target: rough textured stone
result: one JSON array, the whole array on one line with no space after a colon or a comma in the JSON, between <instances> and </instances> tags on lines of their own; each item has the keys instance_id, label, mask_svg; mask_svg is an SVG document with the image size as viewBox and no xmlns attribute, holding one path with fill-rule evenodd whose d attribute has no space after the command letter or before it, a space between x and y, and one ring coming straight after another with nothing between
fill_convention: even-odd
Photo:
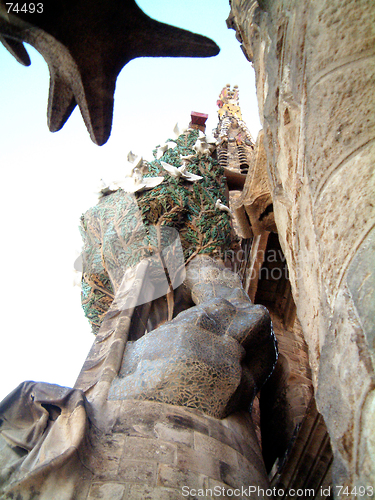
<instances>
[{"instance_id":1,"label":"rough textured stone","mask_svg":"<svg viewBox=\"0 0 375 500\"><path fill-rule=\"evenodd\" d=\"M238 467L238 463L237 454L233 448L215 439L196 433L194 440L195 449L199 452L207 453L228 464L235 465L233 466Z\"/></svg>"},{"instance_id":2,"label":"rough textured stone","mask_svg":"<svg viewBox=\"0 0 375 500\"><path fill-rule=\"evenodd\" d=\"M154 460L158 462L172 464L176 463L176 446L165 441L158 441L146 438L141 438L127 437L124 448L123 459Z\"/></svg>"},{"instance_id":3,"label":"rough textured stone","mask_svg":"<svg viewBox=\"0 0 375 500\"><path fill-rule=\"evenodd\" d=\"M138 461L126 459L123 458L120 462L119 475L122 481L137 483L147 485L154 485L156 482L156 469L157 467L156 462L146 461Z\"/></svg>"},{"instance_id":4,"label":"rough textured stone","mask_svg":"<svg viewBox=\"0 0 375 500\"><path fill-rule=\"evenodd\" d=\"M199 411L155 402L143 401L109 401L98 410L88 405L88 415L80 404L82 396L80 392L58 388L61 396L70 396L78 407L82 427L87 422L86 433L81 432L70 441L67 437L77 424L71 419L56 420L49 430L54 446L47 449L38 433L37 425L29 438L37 439L41 447L40 465L36 470L32 469L37 453L23 454L23 467L32 467L27 477L23 478L21 473L14 477L11 486L1 490L2 498L11 500L19 493L20 500L29 500L34 493L39 500L58 498L64 500L112 500L141 499L164 500L196 497L182 495L182 486L195 490L203 488L212 480L222 482L226 487L241 488L242 484L255 484L265 488L268 484L258 443L248 413L241 412L220 421ZM194 437L187 444L175 440L182 431ZM176 427L171 415L178 416L181 422L190 422L190 428ZM37 384L38 396L47 394L48 385ZM142 428L147 421L147 438L143 432L133 435L134 429ZM12 431L13 438L19 433L18 440L25 434L21 428ZM230 435L234 437L235 447L228 444ZM2 457L9 447L2 442ZM2 483L7 471L2 469L0 479ZM128 427L120 426L118 422L130 422ZM50 401L54 391L50 388ZM127 429L131 430L132 435L127 435ZM53 458L52 465L47 454ZM20 406L25 404L21 397ZM36 403L30 402L32 408ZM245 450L243 454L237 450Z\"/></svg>"},{"instance_id":5,"label":"rough textured stone","mask_svg":"<svg viewBox=\"0 0 375 500\"><path fill-rule=\"evenodd\" d=\"M191 489L202 488L204 479L206 476L192 472L187 469L179 468L163 464L159 465L157 484L165 487L180 488L185 486Z\"/></svg>"},{"instance_id":6,"label":"rough textured stone","mask_svg":"<svg viewBox=\"0 0 375 500\"><path fill-rule=\"evenodd\" d=\"M369 0L354 1L322 0L299 2L292 0L232 0L232 9L228 25L234 28L248 58L252 60L256 71L257 93L267 155L269 179L278 234L288 265L294 300L307 344L318 405L328 427L334 450L334 482L339 485L366 486L375 484L375 458L372 439L367 439L372 428L374 377L372 305L375 301L371 275L373 271L372 230L374 226L374 146L375 116L373 104L375 95L375 14L374 3Z\"/></svg>"},{"instance_id":7,"label":"rough textured stone","mask_svg":"<svg viewBox=\"0 0 375 500\"><path fill-rule=\"evenodd\" d=\"M177 489L168 488L162 487L153 488L145 485L135 485L130 487L129 493L129 497L133 500L181 500L187 497L183 497L181 490Z\"/></svg>"},{"instance_id":8,"label":"rough textured stone","mask_svg":"<svg viewBox=\"0 0 375 500\"><path fill-rule=\"evenodd\" d=\"M181 443L186 445L193 448L194 440L194 435L192 430L180 428L176 429L169 426L163 423L157 423L155 426L155 431L158 438L164 440L171 442Z\"/></svg>"},{"instance_id":9,"label":"rough textured stone","mask_svg":"<svg viewBox=\"0 0 375 500\"><path fill-rule=\"evenodd\" d=\"M89 495L87 500L101 500L101 499L105 500L109 498L112 500L123 500L126 488L126 485L120 484L107 482L105 483L93 483L90 490Z\"/></svg>"}]
</instances>

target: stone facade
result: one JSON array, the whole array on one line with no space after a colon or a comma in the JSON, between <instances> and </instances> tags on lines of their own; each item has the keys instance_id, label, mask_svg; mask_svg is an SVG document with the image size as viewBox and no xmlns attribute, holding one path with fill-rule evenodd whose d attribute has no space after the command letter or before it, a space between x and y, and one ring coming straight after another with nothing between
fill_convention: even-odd
<instances>
[{"instance_id":1,"label":"stone facade","mask_svg":"<svg viewBox=\"0 0 375 500\"><path fill-rule=\"evenodd\" d=\"M302 2L287 0L269 1L233 0L228 26L234 28L246 56L255 66L260 115L263 125L269 184L280 243L288 264L291 285L298 315L309 350L309 357L318 406L326 422L334 449L334 485L371 486L375 483L374 372L374 293L373 260L374 238L374 145L375 13L374 4L368 0L342 2L321 0Z\"/></svg>"},{"instance_id":2,"label":"stone facade","mask_svg":"<svg viewBox=\"0 0 375 500\"><path fill-rule=\"evenodd\" d=\"M82 461L89 470L95 471L95 475L87 481L87 500L106 498L143 500L147 498L166 500L202 498L204 490L204 498L231 498L225 494L227 489L242 491L242 486L257 484L266 490L268 485L260 450L249 415L241 413L219 420L207 416L200 412L186 408L145 401L109 401L106 410L108 416L112 415L112 426L104 432L92 425L88 437L89 445L82 455ZM222 495L215 495L214 487ZM248 498L245 494L238 498Z\"/></svg>"},{"instance_id":3,"label":"stone facade","mask_svg":"<svg viewBox=\"0 0 375 500\"><path fill-rule=\"evenodd\" d=\"M184 258L199 270L196 283L190 277L178 292L169 291L166 297L155 297L154 308L130 308L126 298L138 298L147 268L140 265L129 289L126 264L102 327L74 390L35 383L24 383L1 403L0 476L4 498L58 500L130 499L227 498L247 487L315 487L314 498L331 498L331 441L334 449L333 486L370 487L375 483L374 372L374 290L373 275L374 219L373 202L374 116L371 105L374 99L374 8L370 1L233 0L228 26L235 29L245 55L256 67L258 100L263 127L255 148L241 118L237 89L224 88L220 98L230 97L227 116L220 112L217 157L230 188L239 191L232 197L231 210L223 204L225 183L220 181L220 193L201 203L209 212L213 238L204 248L219 241L213 214L226 223L231 250L244 252L232 262L238 275L210 261L192 260L199 250ZM53 18L46 18L43 29L21 31L27 20L0 23L0 31L7 46L24 65L29 63L22 41L30 42L42 53L48 52L52 78L49 124L52 131L64 125L77 101L93 140L101 145L109 137L113 103L94 100L100 89L92 89L91 101L82 100L81 87L77 88L81 68L75 68L73 82L61 79L62 69L74 65L64 46L58 46ZM186 187L187 208L216 163L211 156L213 143L199 134L191 151L184 151L183 178L179 158L166 151L171 179L164 174L161 181L172 186L173 195L191 168L204 158L209 170L200 172L201 185ZM133 343L152 346L139 365L153 364L152 372L145 370L134 394L121 391L113 397L113 383L121 386L122 364ZM212 55L218 49L209 40L169 28L168 33L178 33L181 49L171 55ZM229 218L233 216L242 247L232 245ZM183 361L177 366L169 337L172 333ZM170 35L151 55L169 54ZM200 369L198 379L185 377L189 364ZM201 49L191 54L188 41L200 41ZM102 44L103 53L114 54L106 37ZM280 354L276 364L276 352L270 317L278 342ZM215 384L227 370L231 383ZM206 392L192 404L190 396L203 388ZM114 88L116 73L102 76ZM122 14L121 21L132 15L130 2ZM254 396L262 386L261 396L254 401L253 420L250 416ZM142 389L147 383L156 384L150 393ZM74 10L70 24L82 18ZM205 490L222 489L221 497ZM200 194L208 196L210 185L206 185ZM146 330L150 316L157 322ZM191 146L186 135L180 146ZM195 491L182 495L182 486ZM186 235L195 238L198 228ZM150 197L160 201L160 192ZM108 16L112 6L103 7ZM180 217L175 222L182 232ZM219 363L224 356L227 366Z\"/></svg>"},{"instance_id":4,"label":"stone facade","mask_svg":"<svg viewBox=\"0 0 375 500\"><path fill-rule=\"evenodd\" d=\"M250 496L248 486L255 486L266 491L269 486L260 448L249 412L240 410L221 420L209 416L201 411L185 407L150 401L122 400L108 401L100 406L88 403L82 391L41 383L24 382L3 401L1 407L0 458L0 490L2 499L33 500L96 500L103 499L114 500L138 499L171 500L205 498L231 498L235 489L236 497L244 499Z\"/></svg>"}]
</instances>

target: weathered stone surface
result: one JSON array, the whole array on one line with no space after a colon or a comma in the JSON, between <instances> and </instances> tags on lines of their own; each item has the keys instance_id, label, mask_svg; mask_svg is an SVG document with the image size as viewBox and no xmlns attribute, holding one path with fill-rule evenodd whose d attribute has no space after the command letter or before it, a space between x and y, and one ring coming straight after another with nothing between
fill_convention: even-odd
<instances>
[{"instance_id":1,"label":"weathered stone surface","mask_svg":"<svg viewBox=\"0 0 375 500\"><path fill-rule=\"evenodd\" d=\"M203 487L203 480L207 477L203 474L198 474L193 472L186 469L175 467L169 465L161 464L158 471L158 480L157 484L166 487L177 488L181 488L185 486L191 489L194 488L199 488Z\"/></svg>"},{"instance_id":2,"label":"weathered stone surface","mask_svg":"<svg viewBox=\"0 0 375 500\"><path fill-rule=\"evenodd\" d=\"M128 437L124 447L123 459L154 460L161 463L167 463L172 464L176 463L176 456L177 446L164 441L142 438Z\"/></svg>"},{"instance_id":3,"label":"weathered stone surface","mask_svg":"<svg viewBox=\"0 0 375 500\"><path fill-rule=\"evenodd\" d=\"M121 480L126 482L137 483L145 485L154 485L156 481L156 475L157 463L154 461L139 461L123 458L120 463L119 472L119 477L121 477ZM138 457L134 457L135 459Z\"/></svg>"},{"instance_id":4,"label":"weathered stone surface","mask_svg":"<svg viewBox=\"0 0 375 500\"><path fill-rule=\"evenodd\" d=\"M190 429L178 428L171 428L171 426L164 423L159 423L155 425L155 431L158 438L171 442L174 442L186 445L193 448L194 442L194 433Z\"/></svg>"},{"instance_id":5,"label":"weathered stone surface","mask_svg":"<svg viewBox=\"0 0 375 500\"><path fill-rule=\"evenodd\" d=\"M87 500L104 500L110 498L113 500L123 500L125 492L127 488L126 485L115 483L106 482L104 483L93 483L90 490L89 495Z\"/></svg>"},{"instance_id":6,"label":"weathered stone surface","mask_svg":"<svg viewBox=\"0 0 375 500\"><path fill-rule=\"evenodd\" d=\"M211 477L215 479L220 479L220 467L219 460L211 454L206 453L179 446L178 451L178 457L177 464L179 468L189 470L197 474L202 473L207 476Z\"/></svg>"},{"instance_id":7,"label":"weathered stone surface","mask_svg":"<svg viewBox=\"0 0 375 500\"><path fill-rule=\"evenodd\" d=\"M39 421L34 422L30 416L24 430L20 415L17 421L19 428L9 433L8 425L5 433L8 440L12 435L22 446L22 438L34 439L37 445L29 441L30 453L25 449L21 458L11 464L13 475L9 479L6 468L1 470L0 483L2 498L11 500L19 493L19 500L50 500L54 498L64 500L118 500L135 499L166 500L196 497L181 494L183 485L192 490L201 489L210 484L210 480L221 483L228 488L241 488L242 484L255 484L266 488L268 484L259 446L250 419L245 412L234 414L226 419L218 420L196 410L148 401L109 401L98 409L85 402L87 413L80 403L84 400L81 392L40 384L29 385L22 390L27 394L36 386L36 404L30 398L30 409L35 411L41 395L49 394L50 403L62 405L63 419L58 418L49 424L47 436L42 433L44 427L38 428ZM6 464L17 451L11 448L9 456L9 445L2 439L1 454ZM8 417L26 404L21 396L5 413ZM177 416L180 423L188 422L190 427L176 426ZM66 409L58 396L68 398ZM40 415L48 416L47 410L41 409ZM69 412L70 408L76 411L75 419ZM48 447L48 434L54 442ZM25 430L35 428L33 432L26 434ZM236 446L230 446L231 436ZM136 435L135 429L142 430ZM42 453L37 460L39 449ZM120 421L129 425L119 425ZM50 415L54 415L52 407Z\"/></svg>"},{"instance_id":8,"label":"weathered stone surface","mask_svg":"<svg viewBox=\"0 0 375 500\"><path fill-rule=\"evenodd\" d=\"M334 449L334 482L339 485L364 486L375 484L375 458L372 437L374 376L372 303L374 303L372 234L375 220L374 205L375 179L374 175L375 91L375 4L368 0L331 1L323 0L300 2L292 0L233 0L229 25L234 28L248 58L252 60L256 71L258 101L264 130L270 185L278 234L287 262L297 311L307 343L318 405L327 425Z\"/></svg>"},{"instance_id":9,"label":"weathered stone surface","mask_svg":"<svg viewBox=\"0 0 375 500\"><path fill-rule=\"evenodd\" d=\"M374 265L375 243L375 231L372 229L360 246L357 252L349 266L348 271L347 284L359 316L363 328L366 336L367 343L372 355L373 363L375 363L375 302L373 299L373 291L375 288L375 276L373 272Z\"/></svg>"},{"instance_id":10,"label":"weathered stone surface","mask_svg":"<svg viewBox=\"0 0 375 500\"><path fill-rule=\"evenodd\" d=\"M269 315L264 306L252 304L241 286L239 276L208 256L196 256L188 266L186 282L197 305L188 309L135 341L127 343L118 375L114 378L109 391L109 400L125 400L130 399L156 401L199 410L217 418L222 418L235 411L249 408L255 395L271 372L277 357L276 348ZM189 423L185 421L183 425L189 429ZM90 369L87 374L92 376Z\"/></svg>"},{"instance_id":11,"label":"weathered stone surface","mask_svg":"<svg viewBox=\"0 0 375 500\"><path fill-rule=\"evenodd\" d=\"M207 453L214 456L218 459L228 464L231 464L238 467L238 461L236 452L230 446L226 445L215 439L199 434L195 434L195 449L200 452Z\"/></svg>"},{"instance_id":12,"label":"weathered stone surface","mask_svg":"<svg viewBox=\"0 0 375 500\"><path fill-rule=\"evenodd\" d=\"M144 485L134 485L130 487L129 494L129 498L133 500L181 500L184 498L190 498L188 497L183 497L180 489L176 489L163 487L151 487Z\"/></svg>"}]
</instances>

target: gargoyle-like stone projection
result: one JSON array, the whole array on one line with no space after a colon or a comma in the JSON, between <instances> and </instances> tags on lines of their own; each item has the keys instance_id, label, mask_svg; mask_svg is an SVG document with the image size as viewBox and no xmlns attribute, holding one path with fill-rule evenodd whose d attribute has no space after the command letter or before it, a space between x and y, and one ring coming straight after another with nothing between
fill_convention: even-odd
<instances>
[{"instance_id":1,"label":"gargoyle-like stone projection","mask_svg":"<svg viewBox=\"0 0 375 500\"><path fill-rule=\"evenodd\" d=\"M48 64L50 75L50 85L47 116L49 129L53 132L61 129L78 103L79 108L91 138L96 144L101 145L107 141L111 133L114 96L116 80L123 67L131 60L138 57L208 57L216 55L219 51L218 46L209 38L159 22L149 17L139 8L134 0L77 0L63 0L56 2L45 2L25 5L26 12L17 7L17 11L4 1L0 0L0 40L22 65L30 65L30 59L22 42L30 43L44 58Z\"/></svg>"}]
</instances>

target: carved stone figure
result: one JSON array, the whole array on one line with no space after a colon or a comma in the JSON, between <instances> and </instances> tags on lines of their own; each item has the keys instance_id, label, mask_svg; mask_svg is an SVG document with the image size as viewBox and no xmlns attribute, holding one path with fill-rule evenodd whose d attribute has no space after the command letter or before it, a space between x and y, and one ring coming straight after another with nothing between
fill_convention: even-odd
<instances>
[{"instance_id":1,"label":"carved stone figure","mask_svg":"<svg viewBox=\"0 0 375 500\"><path fill-rule=\"evenodd\" d=\"M250 409L254 396L268 375L270 366L275 361L275 348L272 335L269 315L264 307L253 305L243 291L237 276L226 268L221 268L208 257L196 257L188 268L187 283L198 305L180 313L174 320L166 323L127 346L119 373L110 388L109 399L135 399L155 401L198 409L209 415L220 418L240 409Z\"/></svg>"},{"instance_id":2,"label":"carved stone figure","mask_svg":"<svg viewBox=\"0 0 375 500\"><path fill-rule=\"evenodd\" d=\"M142 175L152 178L157 174L163 180L150 190L128 193L121 189L106 191L98 205L83 215L84 254L83 303L87 315L97 333L93 347L73 389L27 381L7 397L0 408L0 436L3 498L42 499L147 498L182 498L182 486L229 489L253 484L267 489L268 483L250 416L253 399L273 369L277 354L269 313L263 306L253 304L243 290L240 277L224 265L225 250L230 249L234 242L228 213L217 208L217 199L225 199L225 181L222 168L209 156L210 149L203 153L193 146L203 133L188 128L160 158L142 166ZM172 176L161 168L164 162L179 169L182 155L190 159L186 169L196 178L194 184L185 176Z\"/></svg>"}]
</instances>

